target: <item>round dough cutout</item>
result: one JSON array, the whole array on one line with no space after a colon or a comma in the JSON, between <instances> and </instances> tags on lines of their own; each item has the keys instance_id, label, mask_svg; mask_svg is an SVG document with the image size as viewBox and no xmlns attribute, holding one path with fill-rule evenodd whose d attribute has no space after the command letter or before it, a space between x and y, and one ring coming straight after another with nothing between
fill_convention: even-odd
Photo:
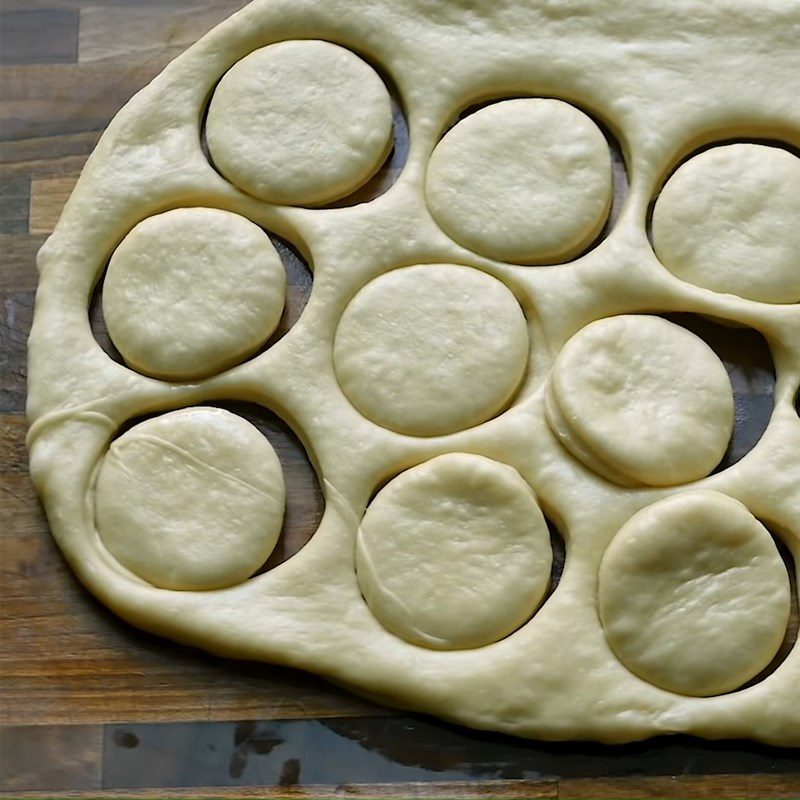
<instances>
[{"instance_id":1,"label":"round dough cutout","mask_svg":"<svg viewBox=\"0 0 800 800\"><path fill-rule=\"evenodd\" d=\"M726 369L714 351L699 337L679 326L658 317L646 315L621 315L592 322L569 340L556 359L547 387L546 406L548 422L565 447L589 468L618 484L666 486L697 480L709 474L723 458L733 430L734 416L733 392Z\"/></svg>"},{"instance_id":2,"label":"round dough cutout","mask_svg":"<svg viewBox=\"0 0 800 800\"><path fill-rule=\"evenodd\" d=\"M710 149L684 162L667 182L657 200L653 211L652 232L655 252L665 267L682 280L718 292L769 303L800 303L800 158L778 147L746 143L738 143Z\"/></svg>"},{"instance_id":3,"label":"round dough cutout","mask_svg":"<svg viewBox=\"0 0 800 800\"><path fill-rule=\"evenodd\" d=\"M181 208L147 218L132 229L111 257L103 289L103 313L111 339L130 367L145 374L164 379L187 380L205 377L235 365L258 350L278 326L284 308L286 279L283 263L268 236L255 224L236 214L212 208Z\"/></svg>"},{"instance_id":4,"label":"round dough cutout","mask_svg":"<svg viewBox=\"0 0 800 800\"><path fill-rule=\"evenodd\" d=\"M667 691L694 696L710 696L734 690L761 672L777 654L787 630L791 608L789 574L769 533L741 503L717 492L705 491L680 494L655 503L633 516L616 534L601 563L599 575L599 610L608 643L621 662L636 675Z\"/></svg>"},{"instance_id":5,"label":"round dough cutout","mask_svg":"<svg viewBox=\"0 0 800 800\"><path fill-rule=\"evenodd\" d=\"M459 453L438 456L397 476L378 493L366 511L357 536L356 565L360 588L373 614L386 629L409 642L433 649L464 649L484 646L503 638L527 621L539 606L549 586L552 558L548 528L531 488L514 468L481 456Z\"/></svg>"},{"instance_id":6,"label":"round dough cutout","mask_svg":"<svg viewBox=\"0 0 800 800\"><path fill-rule=\"evenodd\" d=\"M382 426L404 434L423 436L443 435L474 426L492 417L508 403L521 383L529 354L526 319L513 293L500 281L471 267L441 264L404 267L378 277L362 288L348 305L338 325L334 346L334 364L339 384L350 401L365 417Z\"/></svg>"},{"instance_id":7,"label":"round dough cutout","mask_svg":"<svg viewBox=\"0 0 800 800\"><path fill-rule=\"evenodd\" d=\"M292 205L322 204L348 195L372 176L387 157L393 144L391 99L385 85L375 70L351 51L323 40L284 41L256 50L234 65L222 78L213 95L206 120L206 136L211 157L222 174L243 191L268 202Z\"/></svg>"},{"instance_id":8,"label":"round dough cutout","mask_svg":"<svg viewBox=\"0 0 800 800\"><path fill-rule=\"evenodd\" d=\"M501 101L477 111L455 125L436 146L428 166L425 191L430 212L445 232L457 242L485 256L512 263L553 263L570 259L587 247L599 234L609 214L613 195L611 158L607 141L593 120L570 104L554 99L527 98Z\"/></svg>"},{"instance_id":9,"label":"round dough cutout","mask_svg":"<svg viewBox=\"0 0 800 800\"><path fill-rule=\"evenodd\" d=\"M195 407L165 414L139 423L113 442L102 462L96 484L96 525L104 545L125 568L159 588L182 590L211 590L240 583L261 567L274 548L282 528L285 503L285 488L281 465L271 444L255 427L241 417L219 408Z\"/></svg>"}]
</instances>

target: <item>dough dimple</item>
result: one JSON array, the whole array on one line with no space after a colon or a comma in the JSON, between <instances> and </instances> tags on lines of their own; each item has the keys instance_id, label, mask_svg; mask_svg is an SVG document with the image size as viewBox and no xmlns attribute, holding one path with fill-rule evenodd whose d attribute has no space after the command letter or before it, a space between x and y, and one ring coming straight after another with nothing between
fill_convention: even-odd
<instances>
[{"instance_id":1,"label":"dough dimple","mask_svg":"<svg viewBox=\"0 0 800 800\"><path fill-rule=\"evenodd\" d=\"M279 538L284 514L285 490L281 465L272 446L258 430L243 418L218 408L197 407L169 413L138 424L114 441L101 464L96 485L96 524L103 543L122 565L149 583L165 589L206 590L230 586L245 580L265 562Z\"/></svg>"},{"instance_id":2,"label":"dough dimple","mask_svg":"<svg viewBox=\"0 0 800 800\"><path fill-rule=\"evenodd\" d=\"M440 456L401 474L384 487L370 504L358 532L356 562L359 585L372 612L386 629L410 642L435 649L473 648L487 645L513 632L535 612L548 589L552 560L548 528L531 489L514 468L481 456L458 453Z\"/></svg>"},{"instance_id":3,"label":"dough dimple","mask_svg":"<svg viewBox=\"0 0 800 800\"><path fill-rule=\"evenodd\" d=\"M795 303L800 301L800 158L778 147L746 143L737 143L713 148L692 158L682 165L667 182L655 205L652 226L654 247L659 259L677 277L701 287L754 300L775 303Z\"/></svg>"},{"instance_id":4,"label":"dough dimple","mask_svg":"<svg viewBox=\"0 0 800 800\"><path fill-rule=\"evenodd\" d=\"M684 493L662 500L635 515L620 529L602 560L599 576L599 609L608 642L620 660L635 674L663 689L687 695L708 696L734 690L763 670L776 654L786 633L790 612L790 586L787 570L769 533L741 503L714 491Z\"/></svg>"},{"instance_id":5,"label":"dough dimple","mask_svg":"<svg viewBox=\"0 0 800 800\"><path fill-rule=\"evenodd\" d=\"M453 127L438 144L428 164L426 184L427 203L435 219L453 239L476 252L499 260L518 263L544 263L568 260L589 245L600 231L608 215L612 198L611 160L608 145L600 129L587 115L561 100L528 98L503 101L477 111Z\"/></svg>"},{"instance_id":6,"label":"dough dimple","mask_svg":"<svg viewBox=\"0 0 800 800\"><path fill-rule=\"evenodd\" d=\"M207 376L234 365L256 351L276 329L284 309L286 281L284 266L268 236L256 225L235 213L209 208L181 208L145 219L136 226L116 249L110 261L103 288L103 312L110 337L128 365L145 374L160 378L186 380Z\"/></svg>"},{"instance_id":7,"label":"dough dimple","mask_svg":"<svg viewBox=\"0 0 800 800\"><path fill-rule=\"evenodd\" d=\"M722 460L733 430L733 392L725 367L711 348L693 333L661 318L647 315L622 315L592 322L568 341L556 359L547 387L547 418L554 432L573 455L595 471L620 484L674 485L705 477Z\"/></svg>"},{"instance_id":8,"label":"dough dimple","mask_svg":"<svg viewBox=\"0 0 800 800\"><path fill-rule=\"evenodd\" d=\"M331 201L354 191L376 171L392 147L392 113L389 93L375 70L350 51L322 40L283 41L257 50L234 65L221 79L210 103L206 126L206 135L212 159L223 175L244 191L266 201L292 205L317 204Z\"/></svg>"},{"instance_id":9,"label":"dough dimple","mask_svg":"<svg viewBox=\"0 0 800 800\"><path fill-rule=\"evenodd\" d=\"M334 351L335 373L344 392L359 411L377 424L405 434L425 436L451 433L483 422L503 408L520 384L527 363L528 337L525 317L513 293L498 280L478 270L460 265L407 266L378 277L360 290L344 312L336 333Z\"/></svg>"}]
</instances>

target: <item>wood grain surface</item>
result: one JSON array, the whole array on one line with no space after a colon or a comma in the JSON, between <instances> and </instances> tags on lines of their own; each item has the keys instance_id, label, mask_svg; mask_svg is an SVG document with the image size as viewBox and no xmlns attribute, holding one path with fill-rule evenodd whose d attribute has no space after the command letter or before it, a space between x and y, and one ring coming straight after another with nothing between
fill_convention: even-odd
<instances>
[{"instance_id":1,"label":"wood grain surface","mask_svg":"<svg viewBox=\"0 0 800 800\"><path fill-rule=\"evenodd\" d=\"M263 665L223 661L134 630L105 610L72 577L51 538L29 477L25 445L26 345L36 285L35 254L54 225L86 159L110 119L128 99L201 34L246 3L241 0L3 0L0 24L0 161L0 253L2 257L2 383L0 394L0 553L1 589L0 786L5 794L105 796L430 797L630 798L635 797L800 797L800 762L795 753L740 743L708 743L690 739L661 740L625 748L531 743L460 729L375 706L305 673ZM322 508L319 488L301 446L282 423L264 411L244 409L275 444L286 470L290 508L279 560L296 551L313 534ZM772 409L769 366L749 364L737 372L737 434L730 458L734 461L756 441ZM282 248L291 283L286 328L299 313L311 287L310 275L295 253ZM91 318L98 341L115 357L95 303ZM394 159L379 180L390 181L399 167ZM723 358L735 362L738 345Z\"/></svg>"}]
</instances>

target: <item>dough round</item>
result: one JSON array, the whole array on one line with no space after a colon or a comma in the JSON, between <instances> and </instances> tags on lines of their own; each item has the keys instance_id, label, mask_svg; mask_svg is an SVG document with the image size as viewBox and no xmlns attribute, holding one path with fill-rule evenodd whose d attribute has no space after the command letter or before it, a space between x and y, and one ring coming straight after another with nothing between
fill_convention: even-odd
<instances>
[{"instance_id":1,"label":"dough round","mask_svg":"<svg viewBox=\"0 0 800 800\"><path fill-rule=\"evenodd\" d=\"M595 471L622 485L673 485L703 478L722 460L732 434L734 418L733 392L725 367L711 348L696 335L659 317L644 315L622 315L594 321L571 338L556 359L548 384L546 399L547 418L554 432L573 455Z\"/></svg>"},{"instance_id":2,"label":"dough round","mask_svg":"<svg viewBox=\"0 0 800 800\"><path fill-rule=\"evenodd\" d=\"M427 170L426 192L429 209L444 231L457 242L483 255L507 262L550 263L567 260L581 252L599 233L608 216L613 195L610 150L601 130L587 115L567 103L551 99L515 99L496 103L474 113L454 126L435 148Z\"/></svg>"},{"instance_id":3,"label":"dough round","mask_svg":"<svg viewBox=\"0 0 800 800\"><path fill-rule=\"evenodd\" d=\"M355 190L378 169L392 147L392 110L388 90L374 69L350 51L323 40L285 41L259 49L239 61L221 79L210 102L206 125L206 135L211 157L222 174L245 192L269 202L294 205L317 204L335 200Z\"/></svg>"},{"instance_id":4,"label":"dough round","mask_svg":"<svg viewBox=\"0 0 800 800\"><path fill-rule=\"evenodd\" d=\"M502 282L474 268L452 265L420 265L397 269L373 280L358 292L343 314L335 336L334 361L338 381L348 398L363 415L380 425L405 434L427 436L447 434L482 423L502 409L520 385L527 364L528 338L525 316L512 292Z\"/></svg>"},{"instance_id":5,"label":"dough round","mask_svg":"<svg viewBox=\"0 0 800 800\"><path fill-rule=\"evenodd\" d=\"M778 147L744 143L714 147L692 158L681 166L667 182L655 204L652 223L654 250L666 268L682 280L715 291L771 303L800 303L800 158Z\"/></svg>"},{"instance_id":6,"label":"dough round","mask_svg":"<svg viewBox=\"0 0 800 800\"><path fill-rule=\"evenodd\" d=\"M616 534L601 563L599 575L599 611L608 642L616 655L633 673L661 688L684 695L707 696L732 691L758 674L775 656L785 636L790 614L790 587L788 572L769 533L741 503L715 491L684 493L662 500L633 516Z\"/></svg>"},{"instance_id":7,"label":"dough round","mask_svg":"<svg viewBox=\"0 0 800 800\"><path fill-rule=\"evenodd\" d=\"M96 524L103 543L122 565L152 585L167 589L206 590L231 586L244 580L264 564L279 538L284 514L285 490L281 466L273 447L255 427L241 417L218 408L196 407L168 413L138 424L113 442L102 462L96 484Z\"/></svg>"},{"instance_id":8,"label":"dough round","mask_svg":"<svg viewBox=\"0 0 800 800\"><path fill-rule=\"evenodd\" d=\"M110 260L103 289L103 313L111 339L129 366L145 374L163 379L186 380L208 376L236 364L258 350L278 326L284 307L286 280L283 264L268 236L258 226L237 214L210 208L180 208L146 219L135 227L120 244Z\"/></svg>"},{"instance_id":9,"label":"dough round","mask_svg":"<svg viewBox=\"0 0 800 800\"><path fill-rule=\"evenodd\" d=\"M549 587L552 559L548 528L530 487L514 468L481 456L457 453L438 457L402 473L383 488L369 506L358 531L356 561L359 584L371 611L386 629L409 642L435 649L456 649L480 647L506 637L534 614Z\"/></svg>"}]
</instances>

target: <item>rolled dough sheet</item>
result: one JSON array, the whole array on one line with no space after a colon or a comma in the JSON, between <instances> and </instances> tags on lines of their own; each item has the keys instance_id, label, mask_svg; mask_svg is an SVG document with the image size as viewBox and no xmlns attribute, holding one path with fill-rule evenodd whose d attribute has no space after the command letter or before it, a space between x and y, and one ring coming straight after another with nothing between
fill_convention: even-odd
<instances>
[{"instance_id":1,"label":"rolled dough sheet","mask_svg":"<svg viewBox=\"0 0 800 800\"><path fill-rule=\"evenodd\" d=\"M791 593L774 535L800 564L800 308L797 304L797 149L800 142L800 2L610 0L467 2L448 0L256 0L183 53L121 111L101 138L38 261L41 275L29 348L29 463L55 537L81 582L131 624L214 653L304 668L392 705L426 712L466 725L530 737L621 742L676 732L800 746L800 646L758 676L785 631ZM760 331L777 366L773 416L760 442L734 466L712 473L731 436L731 391L719 358L688 332L657 317L664 312L692 312ZM257 430L212 403L232 399L258 403L287 419L309 451L327 504L320 527L306 547L278 567L256 574L279 536L285 485L275 451ZM283 309L285 276L263 231L293 243L313 269L313 291L299 321L277 343L263 345ZM390 94L395 92L409 124L410 153L393 186L369 203L344 198L370 178L393 145ZM104 299L109 325L127 364L113 362L91 335L86 304L111 259ZM553 574L551 536L564 538L567 558L559 581ZM609 169L614 138L624 155L627 179Z\"/></svg>"}]
</instances>

